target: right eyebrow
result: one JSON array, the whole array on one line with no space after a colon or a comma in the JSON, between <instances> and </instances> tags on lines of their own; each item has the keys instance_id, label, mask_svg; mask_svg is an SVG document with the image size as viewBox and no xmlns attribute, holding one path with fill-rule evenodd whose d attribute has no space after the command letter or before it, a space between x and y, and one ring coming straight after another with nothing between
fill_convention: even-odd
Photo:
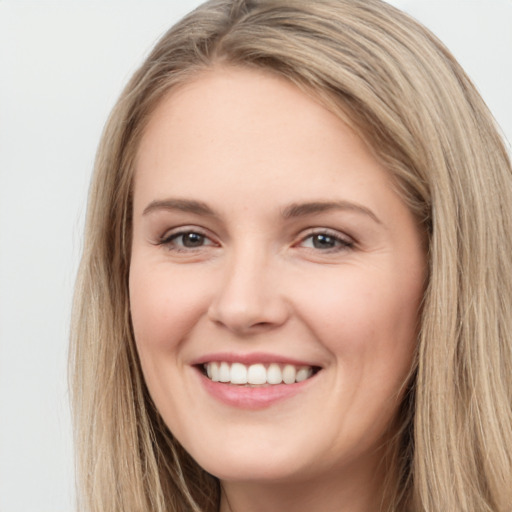
<instances>
[{"instance_id":1,"label":"right eyebrow","mask_svg":"<svg viewBox=\"0 0 512 512\"><path fill-rule=\"evenodd\" d=\"M301 203L294 203L290 205L283 210L282 215L285 219L309 215L318 214L326 211L335 210L355 211L355 212L366 215L378 224L382 224L381 220L377 217L373 211L362 205L348 201L343 200L339 201L323 201L318 201Z\"/></svg>"},{"instance_id":2,"label":"right eyebrow","mask_svg":"<svg viewBox=\"0 0 512 512\"><path fill-rule=\"evenodd\" d=\"M166 210L170 211L175 210L205 216L215 217L216 215L212 209L205 203L193 200L178 199L168 198L170 199L158 200L153 201L147 205L143 212L143 216L159 210Z\"/></svg>"}]
</instances>

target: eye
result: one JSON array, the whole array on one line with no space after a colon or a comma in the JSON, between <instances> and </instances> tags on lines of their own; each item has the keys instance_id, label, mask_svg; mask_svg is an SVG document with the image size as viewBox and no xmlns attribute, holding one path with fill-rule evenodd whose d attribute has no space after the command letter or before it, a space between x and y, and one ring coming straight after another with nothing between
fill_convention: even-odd
<instances>
[{"instance_id":1,"label":"eye","mask_svg":"<svg viewBox=\"0 0 512 512\"><path fill-rule=\"evenodd\" d=\"M197 231L189 230L174 232L165 235L160 242L160 245L167 246L170 250L183 251L183 250L200 248L206 246L212 246L216 245L212 240L205 235Z\"/></svg>"},{"instance_id":2,"label":"eye","mask_svg":"<svg viewBox=\"0 0 512 512\"><path fill-rule=\"evenodd\" d=\"M302 247L326 251L341 250L353 247L354 243L350 238L334 234L326 231L312 233L302 239L299 245Z\"/></svg>"}]
</instances>

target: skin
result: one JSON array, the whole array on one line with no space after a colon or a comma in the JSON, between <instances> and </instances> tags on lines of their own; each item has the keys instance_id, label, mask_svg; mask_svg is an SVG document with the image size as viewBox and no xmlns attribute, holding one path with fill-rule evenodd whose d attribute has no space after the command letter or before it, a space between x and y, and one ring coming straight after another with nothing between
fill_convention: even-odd
<instances>
[{"instance_id":1,"label":"skin","mask_svg":"<svg viewBox=\"0 0 512 512\"><path fill-rule=\"evenodd\" d=\"M415 220L394 189L388 174L357 135L324 107L283 79L256 70L216 67L172 92L156 107L139 147L135 178L132 255L129 286L134 333L145 379L154 402L171 431L200 465L223 482L222 511L373 511L379 507L383 475L382 452L413 357L426 268L423 238ZM322 369L297 394L253 411L220 402L205 390L203 378L193 362L216 351L236 356L259 353L298 359ZM164 207L161 202L170 199L203 202L212 212L192 211L175 202ZM339 207L290 209L291 204L336 202ZM187 247L182 232L195 232L196 247Z\"/></svg>"}]
</instances>

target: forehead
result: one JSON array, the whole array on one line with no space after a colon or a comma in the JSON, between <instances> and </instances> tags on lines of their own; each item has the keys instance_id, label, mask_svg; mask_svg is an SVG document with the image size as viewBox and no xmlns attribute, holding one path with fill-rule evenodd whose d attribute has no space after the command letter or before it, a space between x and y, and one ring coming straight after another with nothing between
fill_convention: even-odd
<instances>
[{"instance_id":1,"label":"forehead","mask_svg":"<svg viewBox=\"0 0 512 512\"><path fill-rule=\"evenodd\" d=\"M285 79L259 70L232 68L221 68L202 73L193 80L171 91L156 108L147 125L139 147L136 163L136 190L150 181L159 182L161 186L186 187L188 182L199 175L205 181L214 174L216 180L227 177L231 181L245 182L255 177L260 185L281 185L293 176L294 182L307 181L311 189L318 182L337 181L341 163L358 173L360 181L367 181L369 175L361 170L368 167L386 174L381 179L388 178L387 174L376 161L362 140L337 116L330 112L316 100ZM200 185L196 179L193 186Z\"/></svg>"},{"instance_id":2,"label":"forehead","mask_svg":"<svg viewBox=\"0 0 512 512\"><path fill-rule=\"evenodd\" d=\"M171 90L161 101L152 114L145 130L139 150L139 155L155 150L158 144L173 144L173 139L180 148L188 149L182 145L187 142L193 145L194 150L200 145L206 150L222 142L229 137L233 142L233 151L237 141L247 149L247 140L252 141L251 145L256 148L258 143L264 141L266 145L283 143L284 137L274 137L283 134L293 126L296 132L300 128L306 128L315 118L321 121L325 135L330 125L339 125L339 119L326 111L320 103L308 96L289 81L277 75L261 70L231 67L221 67L203 71L187 82ZM261 137L261 128L266 128L266 138Z\"/></svg>"}]
</instances>

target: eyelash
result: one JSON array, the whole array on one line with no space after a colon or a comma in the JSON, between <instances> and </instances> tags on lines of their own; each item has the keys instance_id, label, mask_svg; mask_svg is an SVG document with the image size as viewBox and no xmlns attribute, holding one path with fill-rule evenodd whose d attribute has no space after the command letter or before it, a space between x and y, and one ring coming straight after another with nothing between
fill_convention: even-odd
<instances>
[{"instance_id":1,"label":"eyelash","mask_svg":"<svg viewBox=\"0 0 512 512\"><path fill-rule=\"evenodd\" d=\"M212 241L210 237L201 231L193 229L185 229L164 236L159 240L158 245L164 246L169 250L177 252L190 252L195 250L199 250L206 246L219 246L216 242ZM306 241L315 237L324 237L332 242L335 246L324 248L314 247L314 240L311 247L303 247L310 250L326 253L331 253L338 252L350 249L354 247L354 241L347 237L342 237L336 232L326 229L318 229L309 233L301 238L298 243L294 244L294 247L299 247ZM187 235L194 235L198 237L200 245L187 247L183 243L183 239ZM175 241L181 238L182 243L178 245ZM209 241L211 243L204 244L205 241Z\"/></svg>"},{"instance_id":2,"label":"eyelash","mask_svg":"<svg viewBox=\"0 0 512 512\"><path fill-rule=\"evenodd\" d=\"M206 240L212 242L205 245L208 246L214 246L218 244L214 243L209 236L196 229L183 229L177 232L174 232L168 235L165 233L158 243L158 244L166 247L170 250L177 252L187 252L196 250L205 247L204 243L195 247L186 247L183 243L177 246L176 241L181 237L183 242L183 237L187 235L195 235L200 238L203 242Z\"/></svg>"},{"instance_id":3,"label":"eyelash","mask_svg":"<svg viewBox=\"0 0 512 512\"><path fill-rule=\"evenodd\" d=\"M338 232L332 231L328 229L318 229L310 232L299 241L299 245L304 243L307 239L314 239L314 237L324 237L330 239L335 245L334 247L326 248L321 249L317 247L308 247L308 249L316 250L327 253L338 252L350 249L354 247L354 241L347 236L343 237Z\"/></svg>"}]
</instances>

